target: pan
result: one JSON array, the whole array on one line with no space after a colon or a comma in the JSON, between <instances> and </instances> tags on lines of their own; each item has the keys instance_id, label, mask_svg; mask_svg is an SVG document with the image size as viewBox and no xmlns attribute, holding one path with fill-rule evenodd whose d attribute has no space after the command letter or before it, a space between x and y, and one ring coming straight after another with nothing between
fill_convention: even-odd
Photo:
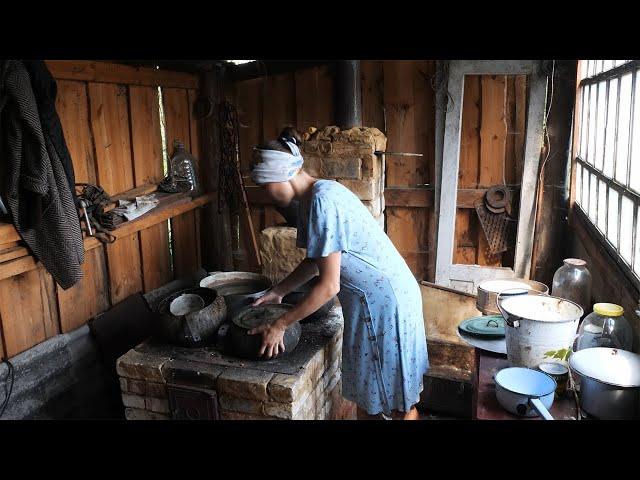
<instances>
[{"instance_id":1,"label":"pan","mask_svg":"<svg viewBox=\"0 0 640 480\"><path fill-rule=\"evenodd\" d=\"M510 367L499 371L494 378L496 386L496 396L501 406L506 410L515 415L527 417L541 416L546 420L554 420L549 411L553 403L555 391L557 386L556 381L548 375L542 372L527 368L517 367Z\"/></svg>"}]
</instances>

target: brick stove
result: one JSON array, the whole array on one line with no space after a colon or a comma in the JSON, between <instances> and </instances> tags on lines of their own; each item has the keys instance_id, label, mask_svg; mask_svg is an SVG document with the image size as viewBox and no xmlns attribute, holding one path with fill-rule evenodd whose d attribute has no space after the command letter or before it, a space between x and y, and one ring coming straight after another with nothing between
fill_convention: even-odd
<instances>
[{"instance_id":1,"label":"brick stove","mask_svg":"<svg viewBox=\"0 0 640 480\"><path fill-rule=\"evenodd\" d=\"M341 397L341 380L342 310L336 305L325 318L313 323L302 324L302 336L296 349L280 359L265 361L251 361L225 355L217 347L185 348L155 343L150 340L139 345L118 359L117 365L126 417L130 420L201 419L242 420L312 419L355 419L355 405Z\"/></svg>"}]
</instances>

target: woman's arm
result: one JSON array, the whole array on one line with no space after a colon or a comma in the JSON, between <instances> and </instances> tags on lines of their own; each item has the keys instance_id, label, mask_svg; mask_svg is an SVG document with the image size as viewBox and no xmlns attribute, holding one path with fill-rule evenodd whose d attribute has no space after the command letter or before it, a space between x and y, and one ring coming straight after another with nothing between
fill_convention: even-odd
<instances>
[{"instance_id":1,"label":"woman's arm","mask_svg":"<svg viewBox=\"0 0 640 480\"><path fill-rule=\"evenodd\" d=\"M255 301L251 306L257 306L266 303L280 303L282 298L299 286L305 283L314 277L318 275L318 269L316 264L312 259L306 258L284 279L267 292L266 294Z\"/></svg>"},{"instance_id":2,"label":"woman's arm","mask_svg":"<svg viewBox=\"0 0 640 480\"><path fill-rule=\"evenodd\" d=\"M334 252L325 257L319 258L315 261L318 267L320 278L318 282L304 299L272 324L264 324L249 331L250 335L262 333L263 339L259 354L271 358L284 351L284 332L289 325L305 318L316 311L339 292L340 286L340 270L341 252Z\"/></svg>"}]
</instances>

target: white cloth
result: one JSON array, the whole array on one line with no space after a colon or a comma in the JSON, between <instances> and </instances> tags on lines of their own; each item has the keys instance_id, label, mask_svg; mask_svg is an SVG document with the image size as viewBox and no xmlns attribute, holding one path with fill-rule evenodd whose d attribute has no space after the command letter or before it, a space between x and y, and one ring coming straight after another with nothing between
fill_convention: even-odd
<instances>
[{"instance_id":1,"label":"white cloth","mask_svg":"<svg viewBox=\"0 0 640 480\"><path fill-rule=\"evenodd\" d=\"M254 149L257 157L256 162L251 172L251 178L257 184L285 182L291 179L303 165L303 158L297 145L289 141L285 141L292 153L288 153L275 150Z\"/></svg>"},{"instance_id":2,"label":"white cloth","mask_svg":"<svg viewBox=\"0 0 640 480\"><path fill-rule=\"evenodd\" d=\"M159 201L154 195L135 197L135 202L127 200L119 200L118 207L114 209L114 211L124 216L129 221L133 220L147 213L158 205Z\"/></svg>"}]
</instances>

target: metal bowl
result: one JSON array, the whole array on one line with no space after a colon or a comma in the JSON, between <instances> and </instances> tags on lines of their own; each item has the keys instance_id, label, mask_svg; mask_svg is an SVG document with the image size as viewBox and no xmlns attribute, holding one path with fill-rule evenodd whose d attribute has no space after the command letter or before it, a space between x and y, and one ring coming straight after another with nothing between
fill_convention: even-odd
<instances>
[{"instance_id":1,"label":"metal bowl","mask_svg":"<svg viewBox=\"0 0 640 480\"><path fill-rule=\"evenodd\" d=\"M292 305L284 304L268 304L255 307L246 307L238 312L232 319L226 334L226 342L227 350L232 354L239 357L251 359L264 359L258 355L260 347L262 343L262 337L260 334L252 335L247 334L249 330L265 323L269 323L274 321L287 311L294 307ZM286 355L295 349L299 341L301 333L301 325L296 321L285 330L284 339L285 351L282 355Z\"/></svg>"},{"instance_id":2,"label":"metal bowl","mask_svg":"<svg viewBox=\"0 0 640 480\"><path fill-rule=\"evenodd\" d=\"M217 272L201 280L200 287L212 289L216 291L219 296L223 297L226 303L228 317L232 318L243 308L249 305L262 296L265 295L272 286L271 280L267 277L263 275L250 272Z\"/></svg>"}]
</instances>

